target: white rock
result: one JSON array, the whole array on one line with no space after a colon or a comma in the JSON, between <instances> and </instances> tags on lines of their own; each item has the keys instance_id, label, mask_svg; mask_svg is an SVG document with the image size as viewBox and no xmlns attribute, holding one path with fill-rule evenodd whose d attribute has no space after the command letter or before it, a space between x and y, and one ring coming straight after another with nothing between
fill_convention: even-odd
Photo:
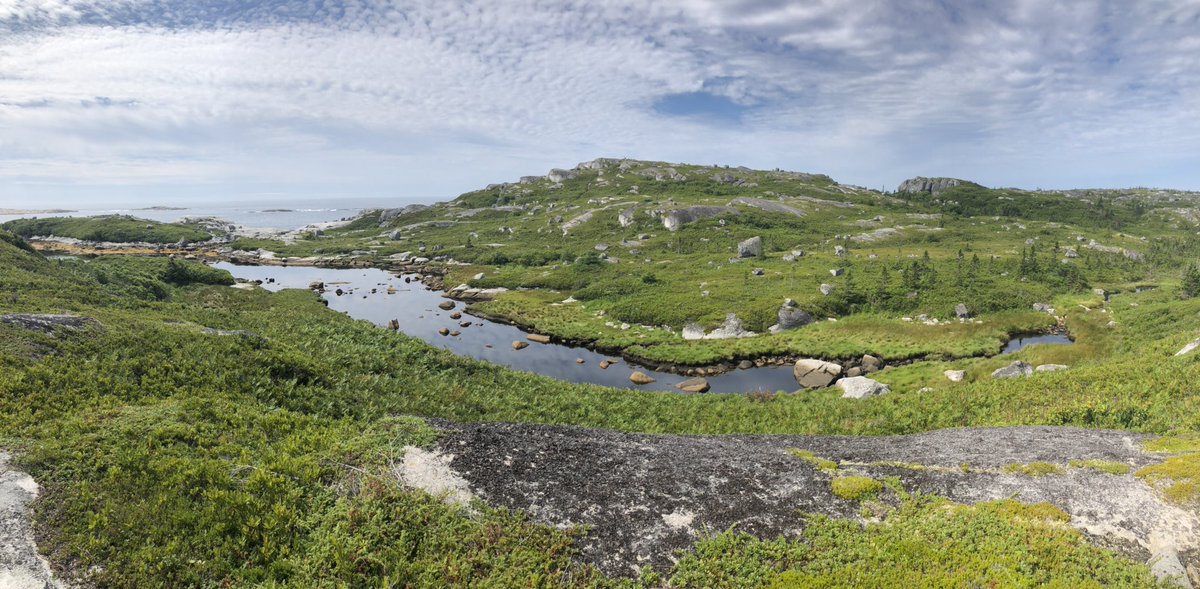
<instances>
[{"instance_id":1,"label":"white rock","mask_svg":"<svg viewBox=\"0 0 1200 589\"><path fill-rule=\"evenodd\" d=\"M962 382L965 378L965 371L961 370L947 370L942 374L949 380L953 382Z\"/></svg>"},{"instance_id":2,"label":"white rock","mask_svg":"<svg viewBox=\"0 0 1200 589\"><path fill-rule=\"evenodd\" d=\"M848 398L859 399L886 394L890 392L890 387L872 379L862 376L845 378L837 381L836 386L843 391L842 398Z\"/></svg>"}]
</instances>

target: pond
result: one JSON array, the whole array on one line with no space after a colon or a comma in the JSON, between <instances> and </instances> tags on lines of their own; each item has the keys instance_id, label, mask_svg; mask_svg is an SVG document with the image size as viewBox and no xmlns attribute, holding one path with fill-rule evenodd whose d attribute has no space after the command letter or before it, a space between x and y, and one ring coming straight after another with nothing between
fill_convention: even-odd
<instances>
[{"instance_id":1,"label":"pond","mask_svg":"<svg viewBox=\"0 0 1200 589\"><path fill-rule=\"evenodd\" d=\"M1000 354L1009 354L1014 353L1032 345L1044 344L1063 345L1075 343L1065 334L1041 334L1037 335L1031 335L1019 336L1009 341Z\"/></svg>"},{"instance_id":2,"label":"pond","mask_svg":"<svg viewBox=\"0 0 1200 589\"><path fill-rule=\"evenodd\" d=\"M438 305L448 300L419 282L416 276L400 277L378 269L336 269L309 267L243 266L223 262L213 265L243 279L263 281L262 288L273 291L289 288L305 289L314 281L324 282L327 290L323 295L330 308L383 327L396 318L403 333L458 354L571 382L595 384L619 388L678 392L674 385L690 377L630 365L616 356L608 356L584 348L553 343L541 344L526 340L527 332L515 327L474 316L464 310L464 303L457 303L454 310L441 310ZM707 378L713 393L739 393L757 391L793 391L798 388L791 366L769 366L728 372ZM654 383L638 386L628 380L635 369L657 379ZM605 359L621 360L605 370L598 365ZM529 346L522 350L513 350L513 341L527 342ZM456 336L443 336L438 331L443 328L461 333ZM449 317L455 312L464 313L458 321ZM388 287L394 287L396 294L388 294ZM338 296L335 291L340 288L345 294ZM460 324L470 321L466 328Z\"/></svg>"}]
</instances>

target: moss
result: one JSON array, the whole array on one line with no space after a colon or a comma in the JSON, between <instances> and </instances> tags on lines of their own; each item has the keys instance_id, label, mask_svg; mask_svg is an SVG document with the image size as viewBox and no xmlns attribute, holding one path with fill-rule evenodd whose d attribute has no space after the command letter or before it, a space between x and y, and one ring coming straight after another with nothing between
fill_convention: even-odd
<instances>
[{"instance_id":1,"label":"moss","mask_svg":"<svg viewBox=\"0 0 1200 589\"><path fill-rule=\"evenodd\" d=\"M1011 464L1004 466L1002 470L1007 473L1033 477L1037 477L1060 474L1063 472L1061 467L1054 464L1039 462L1024 464Z\"/></svg>"},{"instance_id":2,"label":"moss","mask_svg":"<svg viewBox=\"0 0 1200 589\"><path fill-rule=\"evenodd\" d=\"M1146 467L1139 470L1136 475L1149 481L1158 487L1162 488L1165 496L1170 500L1179 504L1194 505L1200 505L1200 452L1167 458L1163 463Z\"/></svg>"},{"instance_id":3,"label":"moss","mask_svg":"<svg viewBox=\"0 0 1200 589\"><path fill-rule=\"evenodd\" d=\"M845 476L836 478L831 481L832 492L839 497L848 501L857 501L874 496L884 489L883 483L872 478L859 476Z\"/></svg>"},{"instance_id":4,"label":"moss","mask_svg":"<svg viewBox=\"0 0 1200 589\"><path fill-rule=\"evenodd\" d=\"M811 464L821 470L827 472L832 472L838 470L838 463L834 461L818 457L814 453L810 451L792 448L787 450L793 456Z\"/></svg>"},{"instance_id":5,"label":"moss","mask_svg":"<svg viewBox=\"0 0 1200 589\"><path fill-rule=\"evenodd\" d=\"M1187 432L1176 435L1166 436L1148 439L1141 445L1146 452L1162 453L1200 452L1200 432Z\"/></svg>"},{"instance_id":6,"label":"moss","mask_svg":"<svg viewBox=\"0 0 1200 589\"><path fill-rule=\"evenodd\" d=\"M1114 475L1122 475L1127 474L1133 469L1128 465L1120 462L1101 460L1073 460L1069 462L1070 466L1076 468L1084 468Z\"/></svg>"}]
</instances>

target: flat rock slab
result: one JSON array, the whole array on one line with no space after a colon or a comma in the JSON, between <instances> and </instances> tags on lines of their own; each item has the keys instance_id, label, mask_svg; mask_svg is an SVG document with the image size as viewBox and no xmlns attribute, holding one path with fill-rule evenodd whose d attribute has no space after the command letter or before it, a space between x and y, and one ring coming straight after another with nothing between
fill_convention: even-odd
<instances>
[{"instance_id":1,"label":"flat rock slab","mask_svg":"<svg viewBox=\"0 0 1200 589\"><path fill-rule=\"evenodd\" d=\"M98 321L91 318L72 315L38 314L17 313L0 316L0 322L16 326L27 330L48 333L52 333L57 329L80 330L92 325L99 325Z\"/></svg>"},{"instance_id":2,"label":"flat rock slab","mask_svg":"<svg viewBox=\"0 0 1200 589\"><path fill-rule=\"evenodd\" d=\"M54 579L48 564L38 552L33 537L30 515L30 503L38 496L39 486L30 476L11 467L9 463L10 457L7 453L0 451L0 587L7 589L59 589L67 586Z\"/></svg>"},{"instance_id":3,"label":"flat rock slab","mask_svg":"<svg viewBox=\"0 0 1200 589\"><path fill-rule=\"evenodd\" d=\"M631 576L647 564L664 571L707 530L714 533L733 528L761 537L795 537L803 531L802 513L818 513L840 518L858 518L859 506L831 494L831 475L788 453L789 448L801 449L840 463L839 473L900 478L908 492L936 493L958 502L973 503L1014 497L1024 502L1053 502L1072 516L1072 524L1100 542L1138 558L1173 555L1184 563L1200 567L1200 520L1195 514L1164 503L1146 484L1131 475L1113 475L1066 467L1069 460L1110 460L1138 468L1161 460L1140 450L1138 442L1146 436L1124 432L1051 427L955 429L914 435L882 437L644 435L574 427L525 424L457 424L435 422L445 433L437 450L450 457L449 468L469 485L469 492L490 504L525 511L536 521L555 526L589 525L592 530L580 541L581 557L611 575ZM1006 474L1005 465L1045 461L1063 466L1064 474L1036 477Z\"/></svg>"}]
</instances>

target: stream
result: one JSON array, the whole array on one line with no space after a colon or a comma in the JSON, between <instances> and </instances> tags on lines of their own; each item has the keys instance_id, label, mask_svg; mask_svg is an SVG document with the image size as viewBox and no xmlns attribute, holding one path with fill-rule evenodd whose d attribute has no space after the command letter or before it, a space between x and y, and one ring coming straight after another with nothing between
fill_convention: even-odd
<instances>
[{"instance_id":1,"label":"stream","mask_svg":"<svg viewBox=\"0 0 1200 589\"><path fill-rule=\"evenodd\" d=\"M441 310L438 305L449 300L422 284L417 275L399 276L377 269L339 269L312 267L251 266L221 262L212 266L232 273L234 277L252 281L261 280L263 288L272 291L291 288L306 289L313 282L325 282L326 292L321 294L331 308L357 319L369 321L381 327L396 318L401 332L461 355L570 382L595 384L617 388L679 392L675 385L691 377L628 364L618 356L604 355L586 348L555 343L543 344L526 340L528 332L516 327L471 315L459 301L453 310ZM793 391L798 388L791 366L765 366L731 371L706 377L713 393L743 393L757 391ZM1043 343L1071 343L1064 335L1041 335L1012 339L1002 353L1012 353L1028 345ZM635 369L657 380L647 385L635 385L628 378ZM527 342L528 347L521 350L512 349L513 341ZM603 370L599 364L606 359L618 362ZM443 336L438 331L444 328L460 334ZM454 312L463 313L459 320L449 318ZM388 294L388 287L395 288L395 294ZM337 296L336 289L341 289L345 294Z\"/></svg>"}]
</instances>

